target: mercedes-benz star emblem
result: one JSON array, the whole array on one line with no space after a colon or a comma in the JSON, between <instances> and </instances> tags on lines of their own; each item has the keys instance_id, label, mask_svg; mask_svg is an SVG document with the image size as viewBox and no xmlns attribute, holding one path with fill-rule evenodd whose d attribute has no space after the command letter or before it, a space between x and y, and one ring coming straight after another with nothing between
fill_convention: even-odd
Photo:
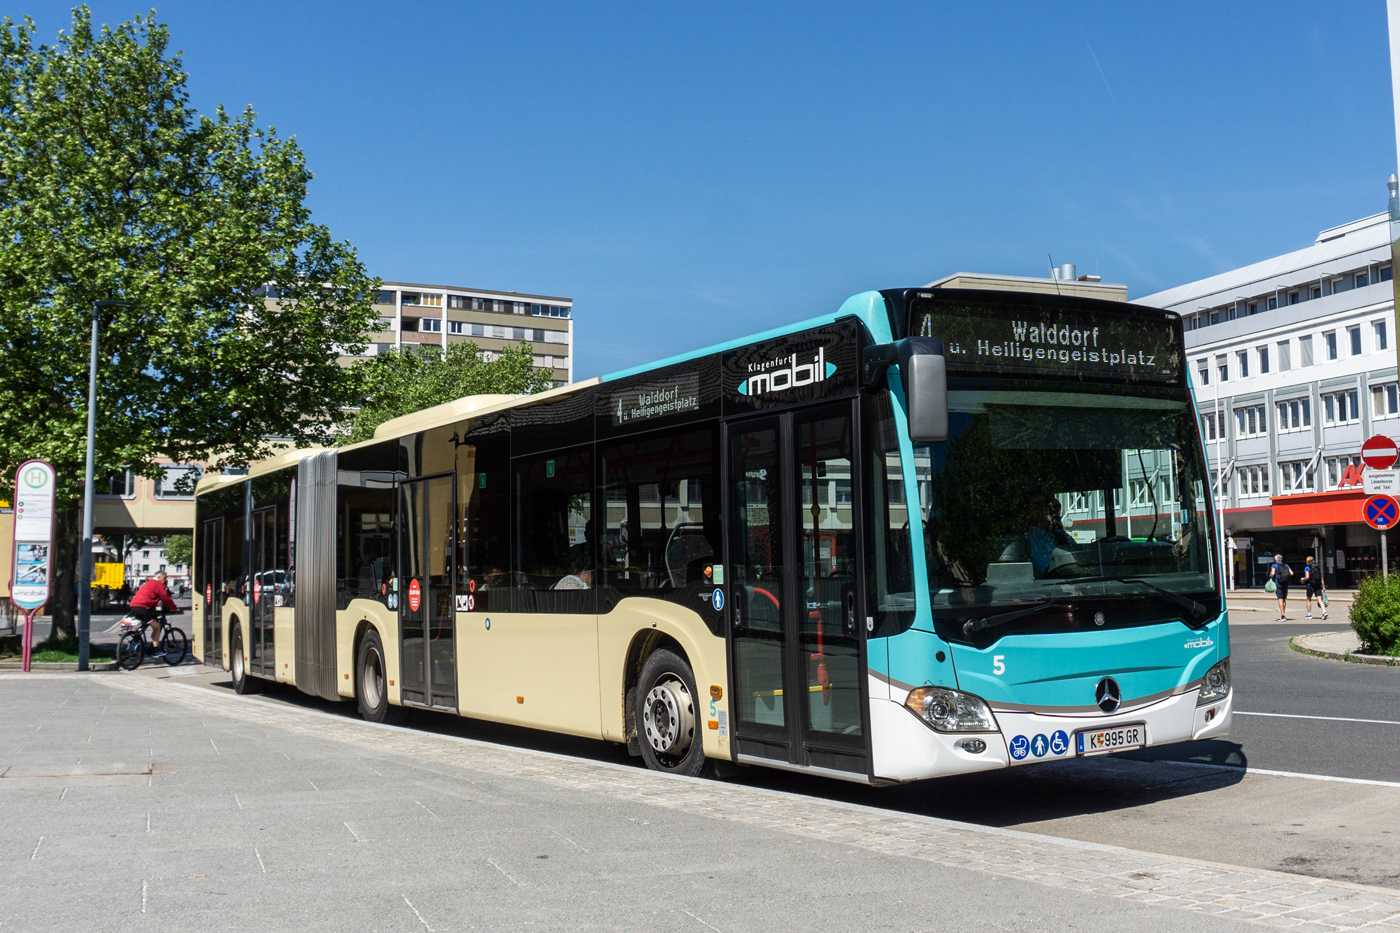
<instances>
[{"instance_id":1,"label":"mercedes-benz star emblem","mask_svg":"<svg viewBox=\"0 0 1400 933\"><path fill-rule=\"evenodd\" d=\"M1115 680L1109 677L1105 677L1098 684L1095 691L1096 703L1105 714L1113 713L1119 708L1121 701L1121 689Z\"/></svg>"}]
</instances>

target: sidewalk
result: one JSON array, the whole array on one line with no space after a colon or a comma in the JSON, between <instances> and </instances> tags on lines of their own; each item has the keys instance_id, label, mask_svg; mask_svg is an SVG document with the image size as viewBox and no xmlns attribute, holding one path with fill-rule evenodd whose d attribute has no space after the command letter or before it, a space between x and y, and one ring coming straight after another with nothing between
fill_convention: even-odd
<instances>
[{"instance_id":1,"label":"sidewalk","mask_svg":"<svg viewBox=\"0 0 1400 933\"><path fill-rule=\"evenodd\" d=\"M1290 641L1290 647L1301 653L1337 660L1386 666L1400 666L1400 658L1389 656L1360 653L1361 641L1354 631L1348 629L1341 631L1294 636Z\"/></svg>"},{"instance_id":2,"label":"sidewalk","mask_svg":"<svg viewBox=\"0 0 1400 933\"><path fill-rule=\"evenodd\" d=\"M10 869L5 901L6 927L53 930L183 928L463 930L467 929L745 931L829 929L1046 929L1244 932L1269 926L1324 931L1400 931L1400 892L962 823L729 783L670 777L637 768L356 721L134 675L64 676L0 677L0 696L10 713L0 724L7 806L0 810L0 854Z\"/></svg>"}]
</instances>

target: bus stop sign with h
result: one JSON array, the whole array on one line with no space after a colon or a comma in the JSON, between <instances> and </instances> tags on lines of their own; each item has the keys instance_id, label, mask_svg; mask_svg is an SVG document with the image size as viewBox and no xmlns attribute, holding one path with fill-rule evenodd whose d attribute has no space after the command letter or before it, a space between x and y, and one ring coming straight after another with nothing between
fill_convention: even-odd
<instances>
[{"instance_id":1,"label":"bus stop sign with h","mask_svg":"<svg viewBox=\"0 0 1400 933\"><path fill-rule=\"evenodd\" d=\"M16 607L24 611L25 619L22 640L22 669L28 672L31 668L33 618L48 600L51 592L53 534L56 485L56 475L53 467L43 460L29 460L19 466L15 474L14 487L15 514L10 598Z\"/></svg>"}]
</instances>

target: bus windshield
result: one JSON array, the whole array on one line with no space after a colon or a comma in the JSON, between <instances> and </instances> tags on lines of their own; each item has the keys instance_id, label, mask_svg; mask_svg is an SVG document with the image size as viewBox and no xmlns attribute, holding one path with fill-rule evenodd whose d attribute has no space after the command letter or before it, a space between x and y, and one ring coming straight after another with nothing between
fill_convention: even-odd
<instances>
[{"instance_id":1,"label":"bus windshield","mask_svg":"<svg viewBox=\"0 0 1400 933\"><path fill-rule=\"evenodd\" d=\"M1110 624L1140 624L1174 618L1198 625L1219 614L1209 489L1188 393L1180 390L1109 389L1098 392L1077 385L1072 389L967 389L950 391L950 432L944 443L916 445L914 468L924 524L925 556L936 624L956 638L967 620L1044 604L1050 611L1021 613L1007 628L1019 631L1055 631L1076 619L1108 619ZM1093 614L1099 604L1115 610Z\"/></svg>"}]
</instances>

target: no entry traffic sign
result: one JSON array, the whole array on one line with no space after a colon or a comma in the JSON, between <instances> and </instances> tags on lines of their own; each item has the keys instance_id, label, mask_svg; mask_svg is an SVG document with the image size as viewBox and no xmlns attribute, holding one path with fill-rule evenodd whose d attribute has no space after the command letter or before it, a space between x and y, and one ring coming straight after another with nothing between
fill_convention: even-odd
<instances>
[{"instance_id":1,"label":"no entry traffic sign","mask_svg":"<svg viewBox=\"0 0 1400 933\"><path fill-rule=\"evenodd\" d=\"M1387 530L1397 524L1397 517L1400 517L1400 503L1390 496L1386 495L1375 495L1367 499L1363 506L1363 517L1367 524L1378 530Z\"/></svg>"},{"instance_id":2,"label":"no entry traffic sign","mask_svg":"<svg viewBox=\"0 0 1400 933\"><path fill-rule=\"evenodd\" d=\"M1368 468L1378 470L1388 469L1394 465L1400 452L1392 439L1383 435L1374 435L1363 443L1361 451L1363 461Z\"/></svg>"}]
</instances>

